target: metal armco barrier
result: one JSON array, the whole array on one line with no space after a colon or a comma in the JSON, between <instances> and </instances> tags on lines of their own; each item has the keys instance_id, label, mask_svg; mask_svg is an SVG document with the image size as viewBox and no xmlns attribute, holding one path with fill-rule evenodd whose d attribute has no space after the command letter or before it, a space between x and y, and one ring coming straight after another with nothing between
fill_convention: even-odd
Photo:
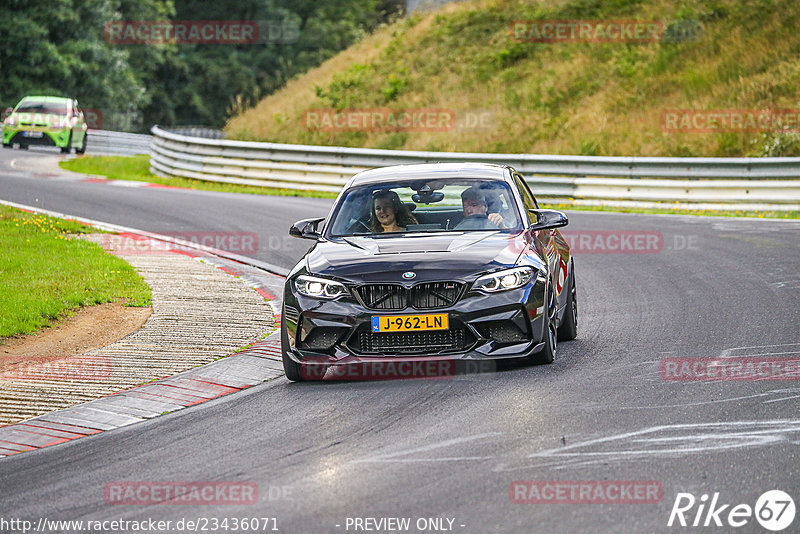
<instances>
[{"instance_id":1,"label":"metal armco barrier","mask_svg":"<svg viewBox=\"0 0 800 534\"><path fill-rule=\"evenodd\" d=\"M485 162L511 165L524 175L536 195L545 198L575 199L589 203L606 201L638 203L645 202L667 202L747 205L749 209L800 210L800 158L692 158L572 156L401 151L251 142L192 137L169 132L154 125L151 152L151 173L166 177L175 176L238 184L336 192L354 173L366 169L390 165L441 162Z\"/></svg>"},{"instance_id":2,"label":"metal armco barrier","mask_svg":"<svg viewBox=\"0 0 800 534\"><path fill-rule=\"evenodd\" d=\"M102 130L96 130L88 129L87 150L87 154L104 155L126 155L147 154L150 152L151 136L142 134L136 134Z\"/></svg>"}]
</instances>

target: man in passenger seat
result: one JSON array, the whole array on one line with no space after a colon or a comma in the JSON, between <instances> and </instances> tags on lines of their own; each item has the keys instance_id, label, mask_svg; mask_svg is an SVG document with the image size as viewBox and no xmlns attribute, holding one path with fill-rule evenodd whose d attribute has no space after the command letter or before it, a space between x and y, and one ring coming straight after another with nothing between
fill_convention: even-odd
<instances>
[{"instance_id":1,"label":"man in passenger seat","mask_svg":"<svg viewBox=\"0 0 800 534\"><path fill-rule=\"evenodd\" d=\"M464 219L455 226L454 230L485 229L496 229L505 227L503 218L500 213L488 213L488 204L485 192L473 186L463 191L461 195L464 214Z\"/></svg>"}]
</instances>

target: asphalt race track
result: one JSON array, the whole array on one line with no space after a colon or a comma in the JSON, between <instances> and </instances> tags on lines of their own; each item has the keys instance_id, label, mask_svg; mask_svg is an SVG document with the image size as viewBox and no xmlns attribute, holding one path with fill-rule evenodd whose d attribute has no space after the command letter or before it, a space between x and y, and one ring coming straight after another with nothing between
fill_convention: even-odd
<instances>
[{"instance_id":1,"label":"asphalt race track","mask_svg":"<svg viewBox=\"0 0 800 534\"><path fill-rule=\"evenodd\" d=\"M0 460L0 517L34 520L184 520L269 517L283 533L386 532L731 532L727 513L738 504L753 506L768 489L788 492L800 507L800 380L666 381L661 370L666 358L798 358L800 354L800 222L765 220L572 212L566 234L574 240L579 302L579 334L577 340L559 345L555 364L463 376L448 380L410 380L293 384L282 378L239 393L129 427ZM309 244L284 236L294 219L325 215L331 200L224 194L73 181L25 170L20 158L43 158L44 152L0 151L0 199L162 233L198 231L256 232L260 247L249 255L288 269ZM259 502L248 505L107 504L103 489L120 482L217 481L255 483ZM513 503L513 481L604 481L651 481L664 490L653 503ZM679 493L691 493L698 503L684 514L691 526L703 495L729 506L719 516L721 528L703 512L699 524L709 519L710 528L666 526ZM359 518L410 518L409 529L381 529ZM735 532L766 532L754 516ZM786 532L798 530L800 513ZM440 525L425 520L443 517Z\"/></svg>"}]
</instances>

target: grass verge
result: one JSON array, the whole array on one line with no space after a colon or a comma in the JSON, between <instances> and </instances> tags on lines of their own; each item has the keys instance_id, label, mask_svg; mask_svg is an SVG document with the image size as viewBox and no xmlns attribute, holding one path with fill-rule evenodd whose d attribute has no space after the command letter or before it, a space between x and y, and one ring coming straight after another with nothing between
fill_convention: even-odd
<instances>
[{"instance_id":1,"label":"grass verge","mask_svg":"<svg viewBox=\"0 0 800 534\"><path fill-rule=\"evenodd\" d=\"M184 178L165 178L152 174L149 170L149 155L137 155L135 156L86 156L59 162L61 168L75 172L104 176L110 179L141 181L177 187L219 192L288 196L295 196L325 198L336 198L336 193L320 191L284 189L220 183Z\"/></svg>"},{"instance_id":2,"label":"grass verge","mask_svg":"<svg viewBox=\"0 0 800 534\"><path fill-rule=\"evenodd\" d=\"M65 315L70 315L78 307L109 302L121 299L131 306L151 306L151 290L133 267L120 258L107 253L98 245L84 240L70 239L69 235L96 232L96 230L78 223L31 213L0 205L0 311L0 339L13 335L32 333Z\"/></svg>"}]
</instances>

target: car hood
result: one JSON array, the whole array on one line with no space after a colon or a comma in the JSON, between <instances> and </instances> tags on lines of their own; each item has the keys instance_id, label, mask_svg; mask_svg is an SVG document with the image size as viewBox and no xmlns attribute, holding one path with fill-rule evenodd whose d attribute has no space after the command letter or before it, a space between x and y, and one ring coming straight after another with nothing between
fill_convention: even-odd
<instances>
[{"instance_id":1,"label":"car hood","mask_svg":"<svg viewBox=\"0 0 800 534\"><path fill-rule=\"evenodd\" d=\"M481 232L450 232L431 235L405 234L389 237L356 236L319 242L306 256L306 268L310 273L343 278L357 283L383 281L414 283L429 280L440 280L471 279L479 273L514 264L525 247L524 239L521 233L508 234L496 231ZM415 278L405 281L402 275L407 272L415 272Z\"/></svg>"}]
</instances>

